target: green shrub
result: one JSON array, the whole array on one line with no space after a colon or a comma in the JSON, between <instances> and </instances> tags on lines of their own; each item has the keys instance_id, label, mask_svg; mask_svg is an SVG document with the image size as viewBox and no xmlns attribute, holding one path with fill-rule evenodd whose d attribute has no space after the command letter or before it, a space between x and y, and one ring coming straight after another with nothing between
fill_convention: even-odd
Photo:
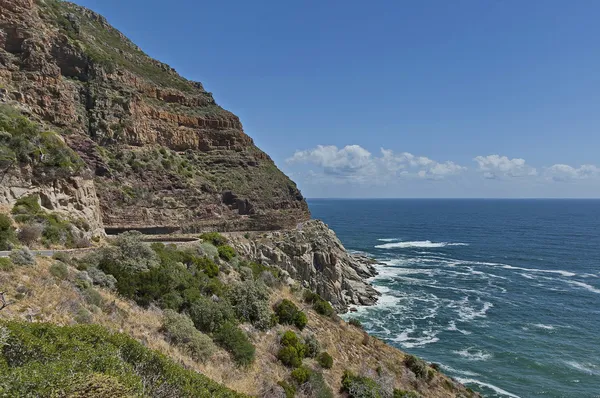
<instances>
[{"instance_id":1,"label":"green shrub","mask_svg":"<svg viewBox=\"0 0 600 398\"><path fill-rule=\"evenodd\" d=\"M280 344L285 347L285 346L289 346L296 347L299 343L300 345L300 340L297 335L293 331L289 330L285 332L284 333L280 340Z\"/></svg>"},{"instance_id":2,"label":"green shrub","mask_svg":"<svg viewBox=\"0 0 600 398\"><path fill-rule=\"evenodd\" d=\"M330 369L333 365L333 358L326 352L322 352L317 356L317 360L320 366L326 369Z\"/></svg>"},{"instance_id":3,"label":"green shrub","mask_svg":"<svg viewBox=\"0 0 600 398\"><path fill-rule=\"evenodd\" d=\"M286 398L294 398L296 395L296 390L295 386L291 385L285 381L283 380L276 383L283 388L285 395Z\"/></svg>"},{"instance_id":4,"label":"green shrub","mask_svg":"<svg viewBox=\"0 0 600 398\"><path fill-rule=\"evenodd\" d=\"M35 264L35 256L33 252L26 247L16 249L12 250L9 256L11 260L15 265L24 266L31 266Z\"/></svg>"},{"instance_id":5,"label":"green shrub","mask_svg":"<svg viewBox=\"0 0 600 398\"><path fill-rule=\"evenodd\" d=\"M382 388L376 381L368 377L356 375L349 371L345 371L342 378L342 391L346 392L350 398L383 398Z\"/></svg>"},{"instance_id":6,"label":"green shrub","mask_svg":"<svg viewBox=\"0 0 600 398\"><path fill-rule=\"evenodd\" d=\"M292 371L291 373L291 377L298 385L302 385L308 381L311 374L311 370L305 366L300 366Z\"/></svg>"},{"instance_id":7,"label":"green shrub","mask_svg":"<svg viewBox=\"0 0 600 398\"><path fill-rule=\"evenodd\" d=\"M324 300L319 300L313 304L313 309L318 313L324 316L330 317L334 315L335 314L335 310L333 308L330 304L330 303Z\"/></svg>"},{"instance_id":8,"label":"green shrub","mask_svg":"<svg viewBox=\"0 0 600 398\"><path fill-rule=\"evenodd\" d=\"M236 256L235 250L230 246L228 245L222 245L217 247L219 256L222 259L226 261L230 261L232 258Z\"/></svg>"},{"instance_id":9,"label":"green shrub","mask_svg":"<svg viewBox=\"0 0 600 398\"><path fill-rule=\"evenodd\" d=\"M306 349L305 356L311 358L315 358L319 352L320 350L320 344L316 337L312 334L309 334L309 335L305 337L304 342Z\"/></svg>"},{"instance_id":10,"label":"green shrub","mask_svg":"<svg viewBox=\"0 0 600 398\"><path fill-rule=\"evenodd\" d=\"M235 323L236 318L232 307L227 303L223 301L216 302L205 297L201 297L192 304L189 310L189 314L196 328L206 333L212 333L218 331L225 323Z\"/></svg>"},{"instance_id":11,"label":"green shrub","mask_svg":"<svg viewBox=\"0 0 600 398\"><path fill-rule=\"evenodd\" d=\"M12 271L16 268L15 266L10 259L11 258L0 257L0 271L2 271L7 272Z\"/></svg>"},{"instance_id":12,"label":"green shrub","mask_svg":"<svg viewBox=\"0 0 600 398\"><path fill-rule=\"evenodd\" d=\"M394 389L393 392L393 398L420 398L420 395L414 391L410 391L404 390Z\"/></svg>"},{"instance_id":13,"label":"green shrub","mask_svg":"<svg viewBox=\"0 0 600 398\"><path fill-rule=\"evenodd\" d=\"M277 354L277 358L286 366L295 368L302 365L302 360L303 356L299 355L299 354L296 348L292 346L284 346L279 350Z\"/></svg>"},{"instance_id":14,"label":"green shrub","mask_svg":"<svg viewBox=\"0 0 600 398\"><path fill-rule=\"evenodd\" d=\"M268 330L271 326L271 311L269 305L269 293L264 285L260 285L251 280L234 284L229 292L227 296L235 311L237 316L242 320L248 322L260 330Z\"/></svg>"},{"instance_id":15,"label":"green shrub","mask_svg":"<svg viewBox=\"0 0 600 398\"><path fill-rule=\"evenodd\" d=\"M11 244L15 239L15 228L13 227L11 219L5 214L0 214L0 250L5 251L3 250L8 250L11 248Z\"/></svg>"},{"instance_id":16,"label":"green shrub","mask_svg":"<svg viewBox=\"0 0 600 398\"><path fill-rule=\"evenodd\" d=\"M429 368L426 362L420 359L413 355L405 355L404 362L407 368L408 368L415 374L417 378L428 380L430 380L435 376L435 371Z\"/></svg>"},{"instance_id":17,"label":"green shrub","mask_svg":"<svg viewBox=\"0 0 600 398\"><path fill-rule=\"evenodd\" d=\"M254 361L255 355L255 348L248 338L248 336L233 323L227 322L215 333L215 341L232 355L233 359L237 365L242 366L250 365Z\"/></svg>"},{"instance_id":18,"label":"green shrub","mask_svg":"<svg viewBox=\"0 0 600 398\"><path fill-rule=\"evenodd\" d=\"M163 318L162 330L172 344L175 344L197 361L203 362L212 356L216 348L210 337L198 331L189 317L171 310L165 310Z\"/></svg>"},{"instance_id":19,"label":"green shrub","mask_svg":"<svg viewBox=\"0 0 600 398\"><path fill-rule=\"evenodd\" d=\"M185 369L163 355L150 350L132 338L123 334L113 333L98 325L80 325L63 327L41 323L1 322L2 334L8 337L6 343L0 353L0 368L3 376L0 380L0 391L6 397L43 397L66 396L75 398L92 397L126 397L134 396L163 397L240 397L244 395L234 392L194 371Z\"/></svg>"},{"instance_id":20,"label":"green shrub","mask_svg":"<svg viewBox=\"0 0 600 398\"><path fill-rule=\"evenodd\" d=\"M294 320L294 324L298 329L302 330L306 325L308 321L307 317L305 313L301 311L299 311L296 315Z\"/></svg>"},{"instance_id":21,"label":"green shrub","mask_svg":"<svg viewBox=\"0 0 600 398\"><path fill-rule=\"evenodd\" d=\"M90 324L93 322L93 318L92 313L85 308L81 307L80 307L75 314L73 318L77 324Z\"/></svg>"},{"instance_id":22,"label":"green shrub","mask_svg":"<svg viewBox=\"0 0 600 398\"><path fill-rule=\"evenodd\" d=\"M56 262L50 266L49 271L52 275L58 279L63 280L67 279L69 274L68 269L68 268L64 263L60 262Z\"/></svg>"},{"instance_id":23,"label":"green shrub","mask_svg":"<svg viewBox=\"0 0 600 398\"><path fill-rule=\"evenodd\" d=\"M335 313L335 311L331 304L325 300L318 294L309 290L305 290L303 293L303 297L306 302L313 305L313 309L318 313L325 316L333 316Z\"/></svg>"},{"instance_id":24,"label":"green shrub","mask_svg":"<svg viewBox=\"0 0 600 398\"><path fill-rule=\"evenodd\" d=\"M207 233L204 233L200 235L200 239L211 243L215 246L220 246L225 245L229 242L228 241L225 237L217 232L211 232Z\"/></svg>"},{"instance_id":25,"label":"green shrub","mask_svg":"<svg viewBox=\"0 0 600 398\"><path fill-rule=\"evenodd\" d=\"M349 324L358 328L361 328L362 330L362 325L361 321L355 318L352 318L348 320L348 322Z\"/></svg>"},{"instance_id":26,"label":"green shrub","mask_svg":"<svg viewBox=\"0 0 600 398\"><path fill-rule=\"evenodd\" d=\"M115 290L117 281L113 275L108 275L99 269L94 267L89 267L91 268L87 268L87 272L94 284L111 290Z\"/></svg>"},{"instance_id":27,"label":"green shrub","mask_svg":"<svg viewBox=\"0 0 600 398\"><path fill-rule=\"evenodd\" d=\"M274 309L277 316L280 324L296 325L301 331L307 323L307 318L305 314L301 311L298 308L294 303L287 299L283 299L283 300L275 305Z\"/></svg>"}]
</instances>

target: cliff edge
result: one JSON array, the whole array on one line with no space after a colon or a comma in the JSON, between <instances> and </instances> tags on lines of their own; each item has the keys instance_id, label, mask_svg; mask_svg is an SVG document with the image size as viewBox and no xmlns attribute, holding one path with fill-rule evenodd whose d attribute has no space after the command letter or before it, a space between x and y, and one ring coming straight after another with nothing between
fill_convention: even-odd
<instances>
[{"instance_id":1,"label":"cliff edge","mask_svg":"<svg viewBox=\"0 0 600 398\"><path fill-rule=\"evenodd\" d=\"M66 144L78 154L91 172L99 202L102 221L106 228L195 231L208 229L227 230L268 230L290 227L310 218L308 207L296 185L277 168L269 156L260 150L244 132L238 117L220 107L200 83L186 80L170 67L149 57L98 14L74 4L55 0L0 0L0 102L18 107L32 118L59 132Z\"/></svg>"}]
</instances>

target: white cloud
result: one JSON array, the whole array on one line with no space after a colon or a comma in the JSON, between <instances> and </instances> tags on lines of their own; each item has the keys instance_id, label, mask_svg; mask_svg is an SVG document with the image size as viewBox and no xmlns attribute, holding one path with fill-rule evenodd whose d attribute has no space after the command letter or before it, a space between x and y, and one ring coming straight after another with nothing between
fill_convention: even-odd
<instances>
[{"instance_id":1,"label":"white cloud","mask_svg":"<svg viewBox=\"0 0 600 398\"><path fill-rule=\"evenodd\" d=\"M600 177L600 168L594 165L583 165L578 168L569 165L563 164L556 164L548 168L547 168L545 173L548 178L555 181L567 181L585 179L597 177Z\"/></svg>"},{"instance_id":2,"label":"white cloud","mask_svg":"<svg viewBox=\"0 0 600 398\"><path fill-rule=\"evenodd\" d=\"M491 179L506 177L516 177L533 176L537 175L537 170L527 164L524 159L518 158L509 159L508 157L495 154L494 155L482 156L478 156L473 159L478 165L480 170L483 174L484 178Z\"/></svg>"},{"instance_id":3,"label":"white cloud","mask_svg":"<svg viewBox=\"0 0 600 398\"><path fill-rule=\"evenodd\" d=\"M355 180L363 180L371 182L384 182L394 178L421 178L438 180L461 173L467 169L451 161L440 163L426 157L416 156L407 152L396 154L391 150L382 148L380 156L374 156L367 150L357 145L350 145L340 149L335 146L324 146L320 145L310 150L298 151L286 161L290 163L302 163L321 167L325 174L339 178L351 178Z\"/></svg>"}]
</instances>

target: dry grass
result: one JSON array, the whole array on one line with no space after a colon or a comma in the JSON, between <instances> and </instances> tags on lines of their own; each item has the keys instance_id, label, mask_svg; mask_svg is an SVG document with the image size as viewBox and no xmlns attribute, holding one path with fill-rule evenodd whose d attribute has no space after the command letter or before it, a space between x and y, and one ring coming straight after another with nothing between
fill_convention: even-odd
<instances>
[{"instance_id":1,"label":"dry grass","mask_svg":"<svg viewBox=\"0 0 600 398\"><path fill-rule=\"evenodd\" d=\"M91 313L90 321L105 326L112 330L127 333L151 348L159 351L185 366L200 372L232 389L256 396L265 385L273 385L279 381L289 378L290 370L282 365L275 356L278 349L278 334L291 328L280 325L266 332L258 332L248 325L241 325L249 333L256 348L256 360L249 368L238 368L225 351L219 350L205 363L199 363L167 342L160 331L162 312L159 308L144 309L110 291L97 289L104 300L100 307L87 303L81 293L71 282L58 280L48 270L54 260L39 257L37 267L21 267L9 272L0 272L0 290L5 292L10 305L0 312L0 318L50 322L63 325L73 324L82 307ZM335 393L339 391L344 370L373 375L378 367L393 376L397 388L419 391L425 397L456 397L461 392L465 393L464 387L459 386L453 391L447 390L449 379L438 373L430 383L419 382L403 363L404 354L343 321L322 317L309 308L302 308L308 315L309 322L302 335L314 334L320 342L322 349L328 352L334 359L333 367L323 371L325 379ZM285 298L292 300L301 308L307 306L288 288L274 291L271 298L272 302ZM319 366L313 359L304 359L306 364L318 370ZM73 268L68 268L71 274L78 272Z\"/></svg>"}]
</instances>

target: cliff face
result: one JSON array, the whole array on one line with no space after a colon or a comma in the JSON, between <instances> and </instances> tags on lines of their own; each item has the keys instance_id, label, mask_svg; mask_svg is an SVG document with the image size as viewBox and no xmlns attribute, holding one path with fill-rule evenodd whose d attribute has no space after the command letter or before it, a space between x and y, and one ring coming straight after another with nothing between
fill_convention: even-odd
<instances>
[{"instance_id":1,"label":"cliff face","mask_svg":"<svg viewBox=\"0 0 600 398\"><path fill-rule=\"evenodd\" d=\"M326 226L322 221L312 220L299 225L297 229L273 232L249 239L243 237L239 234L232 234L230 238L237 251L244 256L261 263L275 265L287 271L293 279L303 281L306 287L316 292L331 303L340 312L347 312L349 305L372 305L376 303L379 293L365 280L376 275L376 271L368 262L357 256L350 255L345 249L333 231Z\"/></svg>"},{"instance_id":2,"label":"cliff face","mask_svg":"<svg viewBox=\"0 0 600 398\"><path fill-rule=\"evenodd\" d=\"M250 137L244 133L239 118L216 104L211 94L199 83L185 80L170 67L150 58L99 15L74 4L53 0L0 0L0 102L15 104L62 133L66 143L81 157L92 172L104 224L107 228L159 228L192 231L202 229L238 230L255 229L277 229L291 226L310 217L307 205L295 184L276 167L270 157L256 147Z\"/></svg>"}]
</instances>

